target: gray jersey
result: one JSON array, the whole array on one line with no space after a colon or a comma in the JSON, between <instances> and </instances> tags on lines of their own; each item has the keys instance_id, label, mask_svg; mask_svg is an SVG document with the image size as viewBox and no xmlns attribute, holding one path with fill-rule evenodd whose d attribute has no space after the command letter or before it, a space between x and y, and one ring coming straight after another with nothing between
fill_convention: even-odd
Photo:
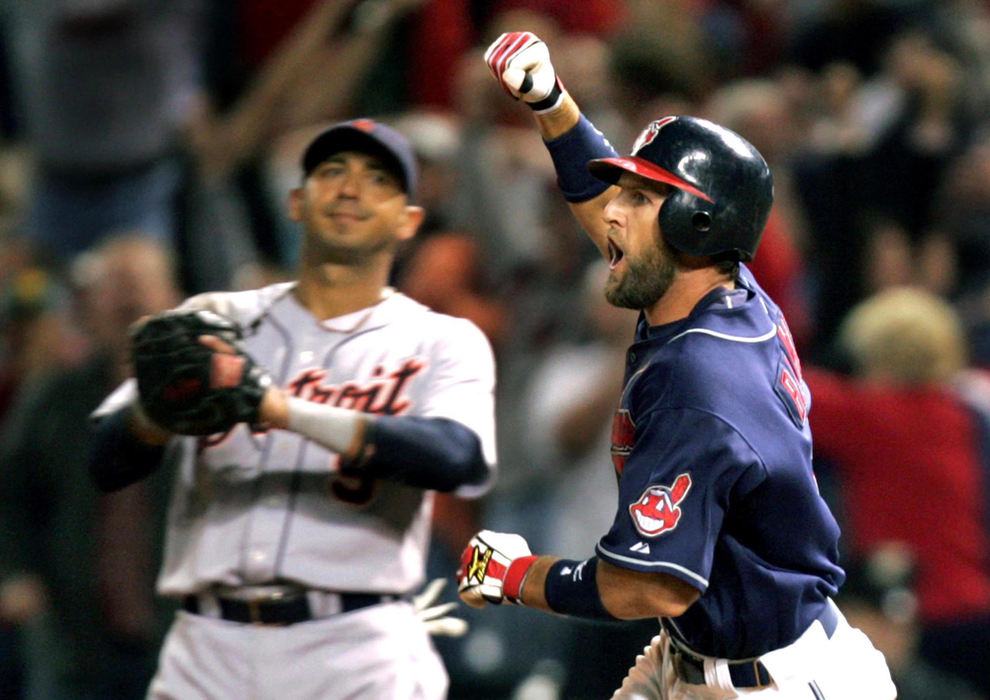
<instances>
[{"instance_id":1,"label":"gray jersey","mask_svg":"<svg viewBox=\"0 0 990 700\"><path fill-rule=\"evenodd\" d=\"M165 596L191 593L218 583L234 586L288 579L310 587L331 590L392 593L409 592L422 583L430 534L433 493L385 481L348 479L338 473L338 455L290 431L259 431L241 423L228 433L204 438L176 438L173 447L182 451L169 518L165 560L157 588ZM201 295L185 302L183 308L208 307L233 319L245 328L244 348L289 394L313 401L384 415L450 418L467 426L479 436L487 463L494 466L494 359L488 340L472 322L439 314L391 289L377 305L320 323L290 294L292 282L244 292ZM458 494L471 497L482 494L488 486L462 487Z\"/></svg>"}]
</instances>

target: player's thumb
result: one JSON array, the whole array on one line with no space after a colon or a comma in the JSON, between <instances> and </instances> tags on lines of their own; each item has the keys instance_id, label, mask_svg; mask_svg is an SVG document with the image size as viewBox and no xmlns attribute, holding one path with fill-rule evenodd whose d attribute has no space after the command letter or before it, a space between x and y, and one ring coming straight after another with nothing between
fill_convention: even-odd
<instances>
[{"instance_id":1,"label":"player's thumb","mask_svg":"<svg viewBox=\"0 0 990 700\"><path fill-rule=\"evenodd\" d=\"M507 78L506 83L527 102L537 102L543 100L552 92L556 79L555 72L544 63L524 71L518 68L507 68L502 75L507 76L511 71L515 73L511 76L515 82L511 83Z\"/></svg>"},{"instance_id":2,"label":"player's thumb","mask_svg":"<svg viewBox=\"0 0 990 700\"><path fill-rule=\"evenodd\" d=\"M506 86L517 95L523 92L522 88L527 76L527 71L517 68L506 68L502 74L503 81Z\"/></svg>"},{"instance_id":3,"label":"player's thumb","mask_svg":"<svg viewBox=\"0 0 990 700\"><path fill-rule=\"evenodd\" d=\"M468 587L459 591L459 597L465 604L471 607L480 609L486 606L487 602L476 587Z\"/></svg>"}]
</instances>

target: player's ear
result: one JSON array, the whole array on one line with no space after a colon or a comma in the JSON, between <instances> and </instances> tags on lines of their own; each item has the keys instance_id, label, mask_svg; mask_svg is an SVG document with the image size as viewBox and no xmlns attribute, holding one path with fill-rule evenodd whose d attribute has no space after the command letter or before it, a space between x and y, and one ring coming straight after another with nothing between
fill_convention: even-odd
<instances>
[{"instance_id":1,"label":"player's ear","mask_svg":"<svg viewBox=\"0 0 990 700\"><path fill-rule=\"evenodd\" d=\"M295 222L298 222L302 220L303 197L303 191L302 187L290 189L288 201L288 210L290 219Z\"/></svg>"},{"instance_id":2,"label":"player's ear","mask_svg":"<svg viewBox=\"0 0 990 700\"><path fill-rule=\"evenodd\" d=\"M407 205L404 209L397 227L396 228L396 236L398 240L403 241L413 238L425 217L425 211L423 207L412 205Z\"/></svg>"}]
</instances>

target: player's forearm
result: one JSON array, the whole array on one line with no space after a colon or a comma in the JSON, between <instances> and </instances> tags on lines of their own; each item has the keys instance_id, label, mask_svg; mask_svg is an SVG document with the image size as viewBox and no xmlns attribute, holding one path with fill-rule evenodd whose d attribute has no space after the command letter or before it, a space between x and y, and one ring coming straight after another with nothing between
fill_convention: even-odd
<instances>
[{"instance_id":1,"label":"player's forearm","mask_svg":"<svg viewBox=\"0 0 990 700\"><path fill-rule=\"evenodd\" d=\"M581 113L579 107L555 72L545 43L530 32L505 32L485 51L485 60L496 79L509 94L524 101L533 111L537 126L553 161L560 189L582 227L603 254L607 255L606 235L607 227L602 216L604 205L613 197L612 187L591 175L586 166L590 160L618 155L605 138Z\"/></svg>"},{"instance_id":2,"label":"player's forearm","mask_svg":"<svg viewBox=\"0 0 990 700\"><path fill-rule=\"evenodd\" d=\"M549 140L557 138L574 128L577 124L581 115L580 108L569 93L565 93L559 107L551 112L539 113L534 113L537 126L544 140Z\"/></svg>"},{"instance_id":3,"label":"player's forearm","mask_svg":"<svg viewBox=\"0 0 990 700\"><path fill-rule=\"evenodd\" d=\"M354 410L325 405L294 398L286 398L282 392L273 390L266 397L259 414L265 422L275 427L288 429L312 440L341 455L345 469L415 487L440 491L451 491L463 485L483 483L489 473L478 436L464 425L448 419L387 416L372 416Z\"/></svg>"},{"instance_id":4,"label":"player's forearm","mask_svg":"<svg viewBox=\"0 0 990 700\"><path fill-rule=\"evenodd\" d=\"M156 442L161 435L159 429L142 436L140 428L134 429L140 423L134 418L132 407L126 407L101 419L95 428L94 447L88 470L93 481L100 490L107 492L118 490L143 479L155 471L160 464L165 452L164 442Z\"/></svg>"},{"instance_id":5,"label":"player's forearm","mask_svg":"<svg viewBox=\"0 0 990 700\"><path fill-rule=\"evenodd\" d=\"M602 611L612 618L628 620L656 617L678 617L700 596L697 590L673 577L649 574L620 568L596 558L580 562L571 562L557 557L544 555L537 558L527 571L521 589L521 600L524 605L548 611L585 617L603 618ZM586 579L583 574L590 569L594 572L593 579ZM596 609L595 598L600 601L601 609ZM551 575L556 576L560 580L550 580Z\"/></svg>"},{"instance_id":6,"label":"player's forearm","mask_svg":"<svg viewBox=\"0 0 990 700\"><path fill-rule=\"evenodd\" d=\"M565 92L561 106L550 112L535 114L537 124L555 168L558 186L576 219L603 255L607 256L606 232L608 227L603 218L604 207L613 196L615 188L592 176L587 167L588 162L597 158L613 157L617 154L605 137L581 114L578 104Z\"/></svg>"}]
</instances>

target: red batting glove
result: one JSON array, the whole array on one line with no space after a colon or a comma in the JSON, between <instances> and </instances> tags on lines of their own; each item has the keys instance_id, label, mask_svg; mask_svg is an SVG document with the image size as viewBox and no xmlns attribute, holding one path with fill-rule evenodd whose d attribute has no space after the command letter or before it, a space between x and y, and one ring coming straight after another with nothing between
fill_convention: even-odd
<instances>
[{"instance_id":1,"label":"red batting glove","mask_svg":"<svg viewBox=\"0 0 990 700\"><path fill-rule=\"evenodd\" d=\"M524 101L537 113L549 112L558 107L563 99L564 88L553 68L546 43L530 32L509 32L503 34L487 48L485 55L485 62L502 87L510 96Z\"/></svg>"},{"instance_id":2,"label":"red batting glove","mask_svg":"<svg viewBox=\"0 0 990 700\"><path fill-rule=\"evenodd\" d=\"M457 572L458 590L461 597L465 602L476 607L481 607L485 603L500 604L506 601L513 604L522 604L521 591L527 572L538 556L532 554L525 539L518 535L482 530L473 537L462 554L460 565Z\"/></svg>"}]
</instances>

